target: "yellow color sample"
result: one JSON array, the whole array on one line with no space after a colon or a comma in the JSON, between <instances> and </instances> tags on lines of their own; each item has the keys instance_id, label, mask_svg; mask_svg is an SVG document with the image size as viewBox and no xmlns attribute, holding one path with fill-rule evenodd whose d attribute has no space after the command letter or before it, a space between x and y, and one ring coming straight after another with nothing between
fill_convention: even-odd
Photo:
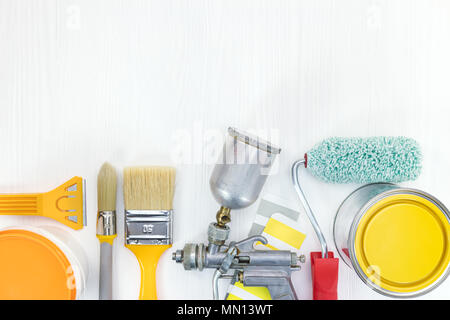
<instances>
[{"instance_id":1,"label":"yellow color sample","mask_svg":"<svg viewBox=\"0 0 450 320\"><path fill-rule=\"evenodd\" d=\"M74 300L76 297L76 286L72 268L65 254L50 240L40 235L33 232L22 230L6 230L0 232L0 281L0 300Z\"/></svg>"},{"instance_id":2,"label":"yellow color sample","mask_svg":"<svg viewBox=\"0 0 450 320\"><path fill-rule=\"evenodd\" d=\"M264 230L264 232L284 242L297 249L299 249L303 242L306 237L306 235L291 227L273 218L270 218Z\"/></svg>"},{"instance_id":3,"label":"yellow color sample","mask_svg":"<svg viewBox=\"0 0 450 320\"><path fill-rule=\"evenodd\" d=\"M450 260L450 225L444 213L432 202L420 196L408 194L401 194L384 198L369 209L361 220L356 232L355 245L356 258L362 270L372 282L385 289L394 292L402 293L418 291L427 287L434 283L446 270Z\"/></svg>"},{"instance_id":4,"label":"yellow color sample","mask_svg":"<svg viewBox=\"0 0 450 320\"><path fill-rule=\"evenodd\" d=\"M243 290L247 292L250 295L263 300L272 300L269 291L266 287L248 287L244 286L242 282L235 282L233 286ZM227 300L244 300L244 298L237 296L240 294L238 293L232 293L234 292L232 289L231 291L228 295Z\"/></svg>"}]
</instances>

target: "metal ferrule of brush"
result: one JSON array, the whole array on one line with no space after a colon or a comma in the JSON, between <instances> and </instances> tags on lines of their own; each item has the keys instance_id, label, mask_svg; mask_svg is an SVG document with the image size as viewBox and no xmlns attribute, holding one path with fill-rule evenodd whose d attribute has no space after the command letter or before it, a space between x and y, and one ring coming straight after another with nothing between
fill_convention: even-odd
<instances>
[{"instance_id":1,"label":"metal ferrule of brush","mask_svg":"<svg viewBox=\"0 0 450 320\"><path fill-rule=\"evenodd\" d=\"M126 239L125 237L126 244L133 245L168 245L172 244L173 235L172 234L172 223L173 210L125 210L125 223Z\"/></svg>"},{"instance_id":2,"label":"metal ferrule of brush","mask_svg":"<svg viewBox=\"0 0 450 320\"><path fill-rule=\"evenodd\" d=\"M116 221L116 211L99 211L97 215L97 235L104 236L109 236L117 234Z\"/></svg>"}]
</instances>

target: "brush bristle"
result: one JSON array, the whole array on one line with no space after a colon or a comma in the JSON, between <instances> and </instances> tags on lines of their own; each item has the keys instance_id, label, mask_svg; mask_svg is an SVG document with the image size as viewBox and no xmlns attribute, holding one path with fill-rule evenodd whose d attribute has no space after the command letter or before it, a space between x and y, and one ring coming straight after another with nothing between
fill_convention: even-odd
<instances>
[{"instance_id":1,"label":"brush bristle","mask_svg":"<svg viewBox=\"0 0 450 320\"><path fill-rule=\"evenodd\" d=\"M359 183L390 182L397 183L405 181L414 180L420 175L422 155L418 144L414 139L403 137L373 137L369 138L333 138L327 139L316 145L312 150L307 153L307 168L317 177L327 182L338 183Z\"/></svg>"},{"instance_id":2,"label":"brush bristle","mask_svg":"<svg viewBox=\"0 0 450 320\"><path fill-rule=\"evenodd\" d=\"M116 171L114 167L108 163L104 163L99 172L98 177L97 183L98 199L98 211L112 211L116 210L116 202L117 182L117 178Z\"/></svg>"},{"instance_id":3,"label":"brush bristle","mask_svg":"<svg viewBox=\"0 0 450 320\"><path fill-rule=\"evenodd\" d=\"M129 167L124 169L124 178L123 187L125 208L128 210L171 210L173 207L173 200L175 181L175 168L169 167L152 166L150 167Z\"/></svg>"}]
</instances>

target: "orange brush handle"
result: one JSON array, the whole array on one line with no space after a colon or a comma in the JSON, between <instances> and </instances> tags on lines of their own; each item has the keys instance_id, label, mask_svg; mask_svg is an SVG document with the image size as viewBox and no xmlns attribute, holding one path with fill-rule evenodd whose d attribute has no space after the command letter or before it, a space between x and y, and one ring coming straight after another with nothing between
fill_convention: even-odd
<instances>
[{"instance_id":1,"label":"orange brush handle","mask_svg":"<svg viewBox=\"0 0 450 320\"><path fill-rule=\"evenodd\" d=\"M158 262L161 256L165 251L171 247L171 245L127 245L125 246L134 253L138 260L140 266L141 274L141 283L139 299L142 300L157 300L156 279L156 271Z\"/></svg>"}]
</instances>

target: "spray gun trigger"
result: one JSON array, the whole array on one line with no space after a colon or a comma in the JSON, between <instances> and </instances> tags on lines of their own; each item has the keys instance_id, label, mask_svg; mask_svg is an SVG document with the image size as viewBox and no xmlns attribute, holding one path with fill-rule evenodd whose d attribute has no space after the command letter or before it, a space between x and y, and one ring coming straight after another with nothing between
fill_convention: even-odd
<instances>
[{"instance_id":1,"label":"spray gun trigger","mask_svg":"<svg viewBox=\"0 0 450 320\"><path fill-rule=\"evenodd\" d=\"M260 242L264 245L268 243L268 241L265 237L260 235L256 235L243 240L234 244L234 245L238 250L240 252L248 252L254 250L254 244Z\"/></svg>"}]
</instances>

